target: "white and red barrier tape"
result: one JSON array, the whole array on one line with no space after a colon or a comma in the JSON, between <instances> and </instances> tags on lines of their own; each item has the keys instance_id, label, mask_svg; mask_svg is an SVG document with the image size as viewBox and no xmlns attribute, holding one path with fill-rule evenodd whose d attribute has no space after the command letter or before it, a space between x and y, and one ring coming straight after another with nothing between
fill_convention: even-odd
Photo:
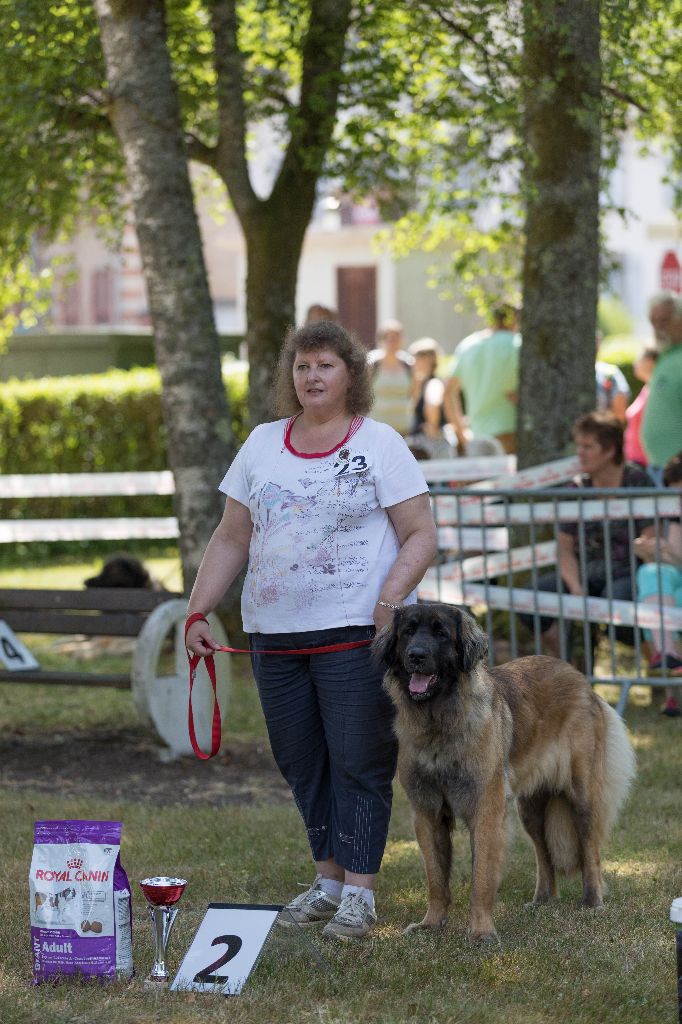
<instances>
[{"instance_id":1,"label":"white and red barrier tape","mask_svg":"<svg viewBox=\"0 0 682 1024\"><path fill-rule=\"evenodd\" d=\"M561 603L562 616L567 619L630 626L636 625L653 630L661 627L661 610L658 604L652 604L619 600L609 601L605 598L577 596L525 589L486 585L479 583L442 581L440 588L434 577L423 581L418 590L419 597L426 600L436 600L448 603L469 605L484 604L492 608L558 618ZM682 629L682 608L662 606L662 623L665 629Z\"/></svg>"},{"instance_id":2,"label":"white and red barrier tape","mask_svg":"<svg viewBox=\"0 0 682 1024\"><path fill-rule=\"evenodd\" d=\"M480 480L470 485L466 490L486 490L491 489L509 491L521 491L548 488L567 482L580 472L580 465L577 457L569 457L525 469L515 473L503 475L494 479ZM491 497L479 498L474 495L464 495L461 500L462 504L495 500Z\"/></svg>"},{"instance_id":3,"label":"white and red barrier tape","mask_svg":"<svg viewBox=\"0 0 682 1024\"><path fill-rule=\"evenodd\" d=\"M516 466L516 457L512 455L502 456L468 457L444 459L422 460L419 464L428 483L439 483L479 481L484 477L499 477L503 474L515 474Z\"/></svg>"},{"instance_id":4,"label":"white and red barrier tape","mask_svg":"<svg viewBox=\"0 0 682 1024\"><path fill-rule=\"evenodd\" d=\"M463 579L468 581L481 580L506 573L530 569L534 565L538 568L543 568L556 563L556 543L552 540L535 545L517 548L513 550L474 556L455 562L448 562L428 570L424 577L425 581L439 580L456 582Z\"/></svg>"},{"instance_id":5,"label":"white and red barrier tape","mask_svg":"<svg viewBox=\"0 0 682 1024\"><path fill-rule=\"evenodd\" d=\"M576 498L554 502L548 501L531 504L484 504L479 498L476 505L464 505L464 496L460 499L448 496L440 496L434 499L437 523L444 529L449 526L456 531L456 524L482 524L502 526L568 522L637 519L653 519L656 514L662 518L680 517L681 505L679 496L661 497L631 497L626 498L608 497L585 500L580 492L576 492Z\"/></svg>"}]
</instances>

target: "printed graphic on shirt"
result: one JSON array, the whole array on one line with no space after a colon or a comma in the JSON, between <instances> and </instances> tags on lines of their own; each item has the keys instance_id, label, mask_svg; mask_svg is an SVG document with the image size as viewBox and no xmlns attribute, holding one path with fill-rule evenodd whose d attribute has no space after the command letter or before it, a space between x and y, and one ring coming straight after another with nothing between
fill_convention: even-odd
<instances>
[{"instance_id":1,"label":"printed graphic on shirt","mask_svg":"<svg viewBox=\"0 0 682 1024\"><path fill-rule=\"evenodd\" d=\"M346 447L328 459L304 466L294 491L269 480L250 495L250 506L254 523L248 578L251 600L256 607L275 604L283 598L300 608L309 607L324 591L334 588L341 577L346 590L359 585L368 564L367 539L357 534L357 526L378 507L368 454Z\"/></svg>"},{"instance_id":2,"label":"printed graphic on shirt","mask_svg":"<svg viewBox=\"0 0 682 1024\"><path fill-rule=\"evenodd\" d=\"M402 439L390 427L364 417L357 431L327 455L301 456L286 445L287 419L256 427L226 473L220 489L238 503L248 507L253 525L246 579L242 594L242 612L245 632L283 633L372 623L375 602L401 547L387 509L428 490L421 469Z\"/></svg>"}]
</instances>

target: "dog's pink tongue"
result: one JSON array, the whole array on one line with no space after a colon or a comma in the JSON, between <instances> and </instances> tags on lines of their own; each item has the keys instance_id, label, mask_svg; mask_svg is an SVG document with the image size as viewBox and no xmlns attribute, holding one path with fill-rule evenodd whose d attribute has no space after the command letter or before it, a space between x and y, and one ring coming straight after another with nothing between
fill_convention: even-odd
<instances>
[{"instance_id":1,"label":"dog's pink tongue","mask_svg":"<svg viewBox=\"0 0 682 1024\"><path fill-rule=\"evenodd\" d=\"M412 675L409 682L409 691L412 693L425 693L434 676L415 672Z\"/></svg>"}]
</instances>

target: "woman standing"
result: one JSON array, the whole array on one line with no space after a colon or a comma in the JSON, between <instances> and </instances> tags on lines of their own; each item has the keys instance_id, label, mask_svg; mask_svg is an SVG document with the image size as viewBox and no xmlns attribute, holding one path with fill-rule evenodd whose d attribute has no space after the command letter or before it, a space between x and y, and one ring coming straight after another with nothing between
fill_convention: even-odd
<instances>
[{"instance_id":1,"label":"woman standing","mask_svg":"<svg viewBox=\"0 0 682 1024\"><path fill-rule=\"evenodd\" d=\"M643 418L649 394L649 384L658 356L658 351L654 348L645 348L633 365L634 375L643 382L643 386L636 398L626 410L626 426L624 436L624 452L626 460L644 467L648 466L648 459L643 447L640 435Z\"/></svg>"},{"instance_id":2,"label":"woman standing","mask_svg":"<svg viewBox=\"0 0 682 1024\"><path fill-rule=\"evenodd\" d=\"M436 553L436 535L425 480L408 448L393 429L366 417L371 404L371 382L364 349L338 324L324 321L304 326L287 338L280 358L276 386L278 411L286 417L257 427L248 438L219 486L228 495L224 515L207 547L189 603L187 646L202 657L218 647L205 620L247 560L248 568L242 596L243 629L249 634L253 668L275 758L290 787L306 828L315 868L313 885L290 902L281 922L309 926L325 923L323 935L345 939L365 936L376 922L374 886L387 838L396 755L390 703L382 688L382 672L372 663L368 646L331 653L306 655L306 648L371 639L401 604L415 601L414 590ZM264 650L301 650L301 655L259 654Z\"/></svg>"},{"instance_id":3,"label":"woman standing","mask_svg":"<svg viewBox=\"0 0 682 1024\"><path fill-rule=\"evenodd\" d=\"M435 339L425 337L411 344L408 351L415 361L412 369L413 389L412 393L413 407L413 420L411 434L405 439L412 450L419 449L423 450L426 458L451 458L454 452L444 433L444 428L448 421L444 409L444 383L436 374L438 359L443 353Z\"/></svg>"}]
</instances>

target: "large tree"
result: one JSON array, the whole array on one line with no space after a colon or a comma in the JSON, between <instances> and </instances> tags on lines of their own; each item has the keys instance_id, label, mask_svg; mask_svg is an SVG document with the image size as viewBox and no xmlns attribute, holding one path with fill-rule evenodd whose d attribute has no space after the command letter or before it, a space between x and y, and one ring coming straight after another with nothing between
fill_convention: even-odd
<instances>
[{"instance_id":1,"label":"large tree","mask_svg":"<svg viewBox=\"0 0 682 1024\"><path fill-rule=\"evenodd\" d=\"M391 216L413 207L406 234L412 244L428 223L431 243L451 244L458 278L474 293L488 291L501 256L518 276L523 245L523 195L530 228L524 302L527 343L524 353L522 416L541 372L556 426L542 452L529 449L532 427L521 432L522 460L554 454L585 389L583 360L593 340L594 254L579 267L565 235L542 236L540 190L545 188L555 211L560 205L561 182L552 178L542 121L552 116L551 92L565 127L591 158L573 171L586 177L587 210L594 223L594 142L597 64L589 71L588 51L594 53L594 5L529 2L520 8L499 0L461 0L457 7L434 0L399 6L386 0L352 4L346 0L175 0L97 5L116 25L116 51L141 52L135 34L148 16L168 25L154 37L165 78L159 82L128 64L113 94L101 61L104 41L111 76L123 62L100 34L90 3L67 0L55 7L36 0L0 0L0 36L7 58L0 66L0 190L7 212L0 226L0 245L13 266L28 253L33 231L48 238L73 227L80 212L114 211L128 171L136 175L140 211L149 145L118 145L128 128L166 143L166 155L173 151L179 191L186 196L187 156L211 166L225 182L247 242L251 422L267 416L267 386L284 328L293 321L296 274L303 236L322 174L344 187L375 194ZM625 109L640 109L645 130L679 138L679 119L670 131L661 97L680 95L679 56L669 42L681 0L653 4L615 0L602 14L602 47L607 68L601 99L611 139L623 128ZM250 173L251 128L266 121L281 144L281 159L267 195L255 192ZM552 310L579 308L580 374L562 377L574 352L575 340L563 326L546 361L548 316L543 274L552 281ZM219 386L215 335L202 328L197 339L206 366L201 388ZM166 111L171 76L178 94L170 140L159 130L154 107L158 87ZM140 232L146 269L162 265L150 230ZM168 261L165 291L184 290L182 260ZM168 335L158 349L160 364L168 359L174 343ZM573 26L580 18L590 25L589 39L577 38ZM456 231L449 236L436 216L445 210ZM539 52L544 45L558 47L554 66ZM198 284L196 307L208 304L206 288ZM156 289L151 312L161 317L163 304ZM594 237L580 217L581 245ZM180 474L181 503L191 475ZM200 402L194 404L195 417L207 418ZM196 245L196 235L190 231L184 251ZM561 273L567 249L571 273ZM572 197L584 186L569 182ZM524 166L529 188L520 185Z\"/></svg>"},{"instance_id":2,"label":"large tree","mask_svg":"<svg viewBox=\"0 0 682 1024\"><path fill-rule=\"evenodd\" d=\"M82 216L94 217L108 229L120 227L131 200L147 280L157 362L161 373L170 462L175 478L185 586L189 586L220 510L215 485L232 451L229 416L221 380L219 355L188 172L191 157L210 166L224 181L243 230L247 248L247 302L251 423L267 418L269 383L284 333L294 321L296 279L304 234L312 214L318 183L334 131L351 10L350 0L243 0L239 4L222 0L101 0L44 5L40 0L0 0L0 39L7 58L0 67L0 188L7 214L0 226L0 241L7 266L21 268L37 233L46 241L77 230ZM281 162L268 196L257 195L249 170L249 130L260 121L267 121L281 140ZM378 32L380 17L360 6L354 15ZM376 93L385 108L396 98L384 80ZM361 88L356 75L345 75L349 95ZM367 78L376 64L365 56L360 64ZM383 74L390 78L391 62L382 62Z\"/></svg>"},{"instance_id":3,"label":"large tree","mask_svg":"<svg viewBox=\"0 0 682 1024\"><path fill-rule=\"evenodd\" d=\"M524 7L524 32L522 69L525 163L524 186L526 202L525 239L522 279L522 351L518 432L520 461L527 466L550 460L562 451L570 435L570 427L578 415L595 407L596 320L599 282L599 206L601 139L601 80L599 0L526 0Z\"/></svg>"},{"instance_id":4,"label":"large tree","mask_svg":"<svg viewBox=\"0 0 682 1024\"><path fill-rule=\"evenodd\" d=\"M562 455L570 441L572 425L579 413L595 406L594 368L597 300L600 278L600 215L610 204L608 177L625 131L635 131L644 146L652 141L668 147L673 168L682 162L682 52L676 44L676 28L682 17L682 0L665 3L582 0L525 0L519 7L499 0L461 0L456 9L436 2L423 5L448 31L457 55L452 71L461 109L448 119L449 134L431 160L440 171L425 184L412 211L398 223L392 241L398 254L415 245L450 247L449 280L483 311L502 298L520 299L523 309L519 425L519 462L524 466ZM463 68L469 85L461 86Z\"/></svg>"},{"instance_id":5,"label":"large tree","mask_svg":"<svg viewBox=\"0 0 682 1024\"><path fill-rule=\"evenodd\" d=\"M2 28L8 58L0 75L0 113L2 117L2 189L9 213L0 230L7 262L18 267L30 251L35 231L48 239L76 229L79 216L89 209L100 218L105 210L109 225L121 224L123 206L131 199L147 283L169 445L169 460L175 476L184 581L189 587L220 509L215 485L233 450L229 414L221 378L219 354L188 171L190 155L210 165L225 181L246 237L248 266L247 297L251 420L266 419L272 367L285 330L294 320L296 275L304 233L312 213L316 186L333 130L350 5L346 0L313 0L309 3L278 4L213 2L165 2L158 0L96 0L95 5L67 2L56 7L29 0L18 9L10 0L2 0ZM285 110L288 143L270 196L260 199L250 181L247 155L249 118L278 115Z\"/></svg>"},{"instance_id":6,"label":"large tree","mask_svg":"<svg viewBox=\"0 0 682 1024\"><path fill-rule=\"evenodd\" d=\"M232 0L213 0L209 5L214 43L214 57L218 111L215 144L197 143L189 152L213 167L224 181L244 234L247 253L246 305L247 309L247 341L250 361L249 398L251 422L261 422L269 413L268 394L273 362L286 331L295 321L296 282L304 236L312 215L317 186L334 129L351 4L349 0L311 0L299 46L298 100L293 102L284 93L281 98L286 114L288 138L278 172L268 196L262 199L256 193L250 179L247 156L247 124L244 55L240 46L237 4ZM295 14L304 21L304 12L298 9Z\"/></svg>"},{"instance_id":7,"label":"large tree","mask_svg":"<svg viewBox=\"0 0 682 1024\"><path fill-rule=\"evenodd\" d=\"M185 151L179 104L168 53L163 0L95 0L107 75L108 114L121 145L127 173L127 190L131 198L148 292L156 356L162 380L162 398L170 464L176 484L176 505L180 528L180 546L185 586L191 585L210 535L221 515L217 484L231 451L229 408L222 384L219 351Z\"/></svg>"}]
</instances>

